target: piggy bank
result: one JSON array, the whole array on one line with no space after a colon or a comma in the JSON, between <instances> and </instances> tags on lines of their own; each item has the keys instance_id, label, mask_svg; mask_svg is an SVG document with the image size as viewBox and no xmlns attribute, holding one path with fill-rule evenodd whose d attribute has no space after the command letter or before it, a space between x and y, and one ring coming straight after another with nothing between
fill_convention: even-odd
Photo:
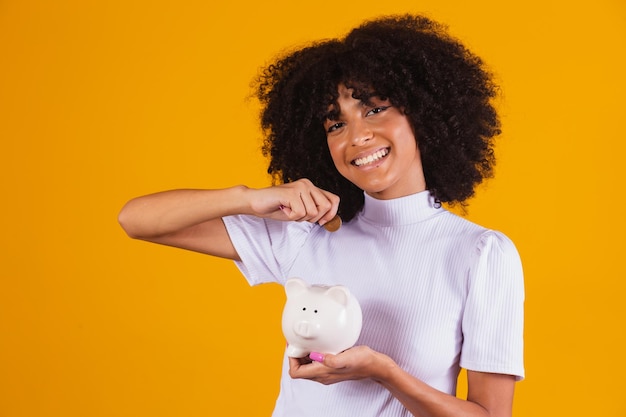
<instances>
[{"instance_id":1,"label":"piggy bank","mask_svg":"<svg viewBox=\"0 0 626 417\"><path fill-rule=\"evenodd\" d=\"M353 346L356 342L360 334L362 325L362 313L359 303L345 286L334 286L309 285L303 280L299 278L290 278L285 282L286 302L283 310L282 321L282 331L288 343L287 356L298 358L304 357L313 352L336 354Z\"/></svg>"}]
</instances>

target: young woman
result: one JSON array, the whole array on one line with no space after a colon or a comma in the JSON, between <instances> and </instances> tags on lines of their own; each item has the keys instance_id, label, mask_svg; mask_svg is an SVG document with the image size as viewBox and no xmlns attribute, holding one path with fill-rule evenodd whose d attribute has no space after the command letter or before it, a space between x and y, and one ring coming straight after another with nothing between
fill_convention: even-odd
<instances>
[{"instance_id":1,"label":"young woman","mask_svg":"<svg viewBox=\"0 0 626 417\"><path fill-rule=\"evenodd\" d=\"M441 203L464 204L476 186L493 173L493 142L500 132L499 121L491 102L497 91L481 60L445 32L442 26L422 16L391 16L366 22L341 39L327 40L291 52L264 70L258 81L258 97L263 105L262 126L267 137L264 148L275 183L270 187L256 190L243 186L209 190L173 190L132 199L122 210L118 220L131 237L233 259L251 285L266 282L284 283L289 277L300 277L312 284L345 285L355 294L363 310L363 329L357 346L336 355L314 352L310 358L285 358L281 388L273 416L511 416L515 381L523 378L523 313L524 291L520 259L513 243L502 233L480 227L444 209ZM461 367L468 370L468 400L455 398L456 380ZM321 227L339 214L344 225L334 234Z\"/></svg>"}]
</instances>

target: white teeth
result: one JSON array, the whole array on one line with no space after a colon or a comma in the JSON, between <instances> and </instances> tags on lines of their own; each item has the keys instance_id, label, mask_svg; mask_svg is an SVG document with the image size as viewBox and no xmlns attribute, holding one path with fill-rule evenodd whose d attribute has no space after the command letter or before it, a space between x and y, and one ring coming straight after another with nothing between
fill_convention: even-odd
<instances>
[{"instance_id":1,"label":"white teeth","mask_svg":"<svg viewBox=\"0 0 626 417\"><path fill-rule=\"evenodd\" d=\"M387 155L390 151L386 148L378 151L366 157L354 160L354 164L357 166L360 166L371 163L380 159Z\"/></svg>"}]
</instances>

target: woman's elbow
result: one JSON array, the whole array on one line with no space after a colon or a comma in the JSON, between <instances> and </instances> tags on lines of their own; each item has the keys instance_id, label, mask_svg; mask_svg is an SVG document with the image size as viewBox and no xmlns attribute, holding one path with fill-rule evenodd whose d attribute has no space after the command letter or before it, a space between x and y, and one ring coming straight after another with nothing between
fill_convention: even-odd
<instances>
[{"instance_id":1,"label":"woman's elbow","mask_svg":"<svg viewBox=\"0 0 626 417\"><path fill-rule=\"evenodd\" d=\"M117 218L118 222L127 235L131 238L136 239L141 239L145 236L141 233L138 220L139 216L130 206L128 202L120 211Z\"/></svg>"}]
</instances>

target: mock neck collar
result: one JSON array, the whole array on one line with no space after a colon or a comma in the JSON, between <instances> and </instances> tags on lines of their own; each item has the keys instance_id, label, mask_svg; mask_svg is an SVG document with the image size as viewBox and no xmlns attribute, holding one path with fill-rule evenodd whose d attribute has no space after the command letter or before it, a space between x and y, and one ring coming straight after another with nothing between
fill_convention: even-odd
<instances>
[{"instance_id":1,"label":"mock neck collar","mask_svg":"<svg viewBox=\"0 0 626 417\"><path fill-rule=\"evenodd\" d=\"M431 196L430 192L427 190L418 193L394 199L386 200L375 199L364 192L365 202L362 212L358 215L367 221L382 226L386 226L405 225L420 222L444 210L438 202Z\"/></svg>"}]
</instances>

